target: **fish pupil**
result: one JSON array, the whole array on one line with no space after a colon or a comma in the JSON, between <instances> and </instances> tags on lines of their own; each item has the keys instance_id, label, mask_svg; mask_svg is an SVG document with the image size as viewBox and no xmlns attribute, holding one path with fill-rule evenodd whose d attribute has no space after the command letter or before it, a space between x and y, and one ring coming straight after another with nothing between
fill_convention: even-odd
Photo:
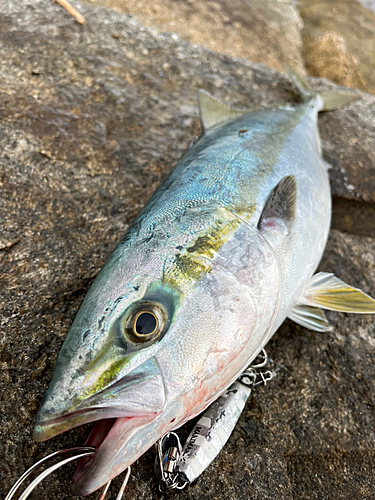
<instances>
[{"instance_id":1,"label":"fish pupil","mask_svg":"<svg viewBox=\"0 0 375 500\"><path fill-rule=\"evenodd\" d=\"M149 313L143 313L138 316L135 327L137 333L140 334L147 335L154 332L156 328L157 324L156 318L153 314Z\"/></svg>"}]
</instances>

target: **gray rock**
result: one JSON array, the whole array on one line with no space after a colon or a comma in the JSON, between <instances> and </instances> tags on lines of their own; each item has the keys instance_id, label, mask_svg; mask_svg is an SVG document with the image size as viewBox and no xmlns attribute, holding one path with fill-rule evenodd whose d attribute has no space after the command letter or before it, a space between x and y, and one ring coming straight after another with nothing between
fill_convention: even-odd
<instances>
[{"instance_id":1,"label":"gray rock","mask_svg":"<svg viewBox=\"0 0 375 500\"><path fill-rule=\"evenodd\" d=\"M285 61L297 68L299 72L305 74L304 66L301 52L302 44L300 31L303 24L292 0L219 0L202 1L196 0L135 0L85 0L90 4L99 5L132 15L141 22L144 26L155 27L160 31L167 31L175 34L189 41L203 46L214 51L264 64L280 71L284 71Z\"/></svg>"},{"instance_id":2,"label":"gray rock","mask_svg":"<svg viewBox=\"0 0 375 500\"><path fill-rule=\"evenodd\" d=\"M83 443L89 427L79 428L40 445L33 442L31 435L37 409L50 379L55 359L82 298L112 249L151 194L200 131L197 104L197 90L202 87L234 106L261 107L297 100L286 77L264 67L211 52L175 37L146 28L129 16L77 3L88 24L79 27L62 8L48 0L8 1L0 13L0 223L0 308L1 312L0 377L1 412L0 435L0 491L2 495L26 468L51 451ZM375 335L372 317L330 314L335 330L327 335L310 332L287 321L269 344L268 353L282 365L278 378L265 388L257 388L225 450L196 484L177 494L181 499L212 499L372 498L374 489L374 379ZM375 295L373 224L368 238L363 214L374 214L374 124L375 98L366 95L347 108L320 117L324 156L332 163L332 186L337 209L335 227L353 234L333 230L321 268ZM166 496L159 493L153 471L153 451L149 451L135 465L126 498L158 499ZM69 486L73 468L66 468L44 482L32 498L71 498ZM329 82L310 80L318 88L333 87Z\"/></svg>"}]
</instances>

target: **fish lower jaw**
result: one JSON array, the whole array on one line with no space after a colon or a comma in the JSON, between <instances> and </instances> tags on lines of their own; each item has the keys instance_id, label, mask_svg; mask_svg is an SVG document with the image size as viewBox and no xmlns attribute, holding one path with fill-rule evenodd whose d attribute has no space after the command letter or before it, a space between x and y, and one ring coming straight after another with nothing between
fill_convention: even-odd
<instances>
[{"instance_id":1,"label":"fish lower jaw","mask_svg":"<svg viewBox=\"0 0 375 500\"><path fill-rule=\"evenodd\" d=\"M156 415L148 415L146 416L137 416L113 418L104 419L96 422L94 427L85 443L88 446L94 446L96 450L94 455L81 459L74 474L72 489L73 493L80 496L85 496L93 492L121 473L127 467L133 463L146 449L139 447L139 453L129 452L126 448L126 444L130 436L156 418Z\"/></svg>"}]
</instances>

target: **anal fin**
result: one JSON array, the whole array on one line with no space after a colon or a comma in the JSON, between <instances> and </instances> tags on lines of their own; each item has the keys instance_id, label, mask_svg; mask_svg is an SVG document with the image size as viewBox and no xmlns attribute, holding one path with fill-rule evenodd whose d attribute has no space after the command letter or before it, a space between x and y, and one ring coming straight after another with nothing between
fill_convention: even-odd
<instances>
[{"instance_id":1,"label":"anal fin","mask_svg":"<svg viewBox=\"0 0 375 500\"><path fill-rule=\"evenodd\" d=\"M300 305L304 305L321 308L329 310L352 313L369 314L375 314L375 300L362 291L347 284L332 274L320 272L312 277L306 288L303 296L299 302Z\"/></svg>"},{"instance_id":2,"label":"anal fin","mask_svg":"<svg viewBox=\"0 0 375 500\"><path fill-rule=\"evenodd\" d=\"M291 311L288 315L289 319L304 327L314 331L323 332L331 331L333 328L329 323L326 318L324 312L320 308L304 305L297 304Z\"/></svg>"}]
</instances>

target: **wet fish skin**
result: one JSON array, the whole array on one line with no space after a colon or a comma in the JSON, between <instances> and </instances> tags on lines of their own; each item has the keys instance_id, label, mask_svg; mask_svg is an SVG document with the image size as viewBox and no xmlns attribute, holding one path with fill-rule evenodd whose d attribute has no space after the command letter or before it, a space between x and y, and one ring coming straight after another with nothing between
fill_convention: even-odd
<instances>
[{"instance_id":1,"label":"wet fish skin","mask_svg":"<svg viewBox=\"0 0 375 500\"><path fill-rule=\"evenodd\" d=\"M75 492L84 495L94 491L132 463L166 432L177 427L200 412L223 392L262 348L300 299L322 256L329 230L331 207L327 165L322 161L316 117L323 104L319 97L312 96L302 104L250 112L210 127L179 163L166 181L155 193L143 211L118 245L93 283L75 319L57 360L53 378L39 413L34 435L39 442L82 423L107 418L118 418L92 461L78 469L75 478ZM165 328L161 337L148 343L136 344L124 335L124 327L135 304L160 304L166 316Z\"/></svg>"}]
</instances>

